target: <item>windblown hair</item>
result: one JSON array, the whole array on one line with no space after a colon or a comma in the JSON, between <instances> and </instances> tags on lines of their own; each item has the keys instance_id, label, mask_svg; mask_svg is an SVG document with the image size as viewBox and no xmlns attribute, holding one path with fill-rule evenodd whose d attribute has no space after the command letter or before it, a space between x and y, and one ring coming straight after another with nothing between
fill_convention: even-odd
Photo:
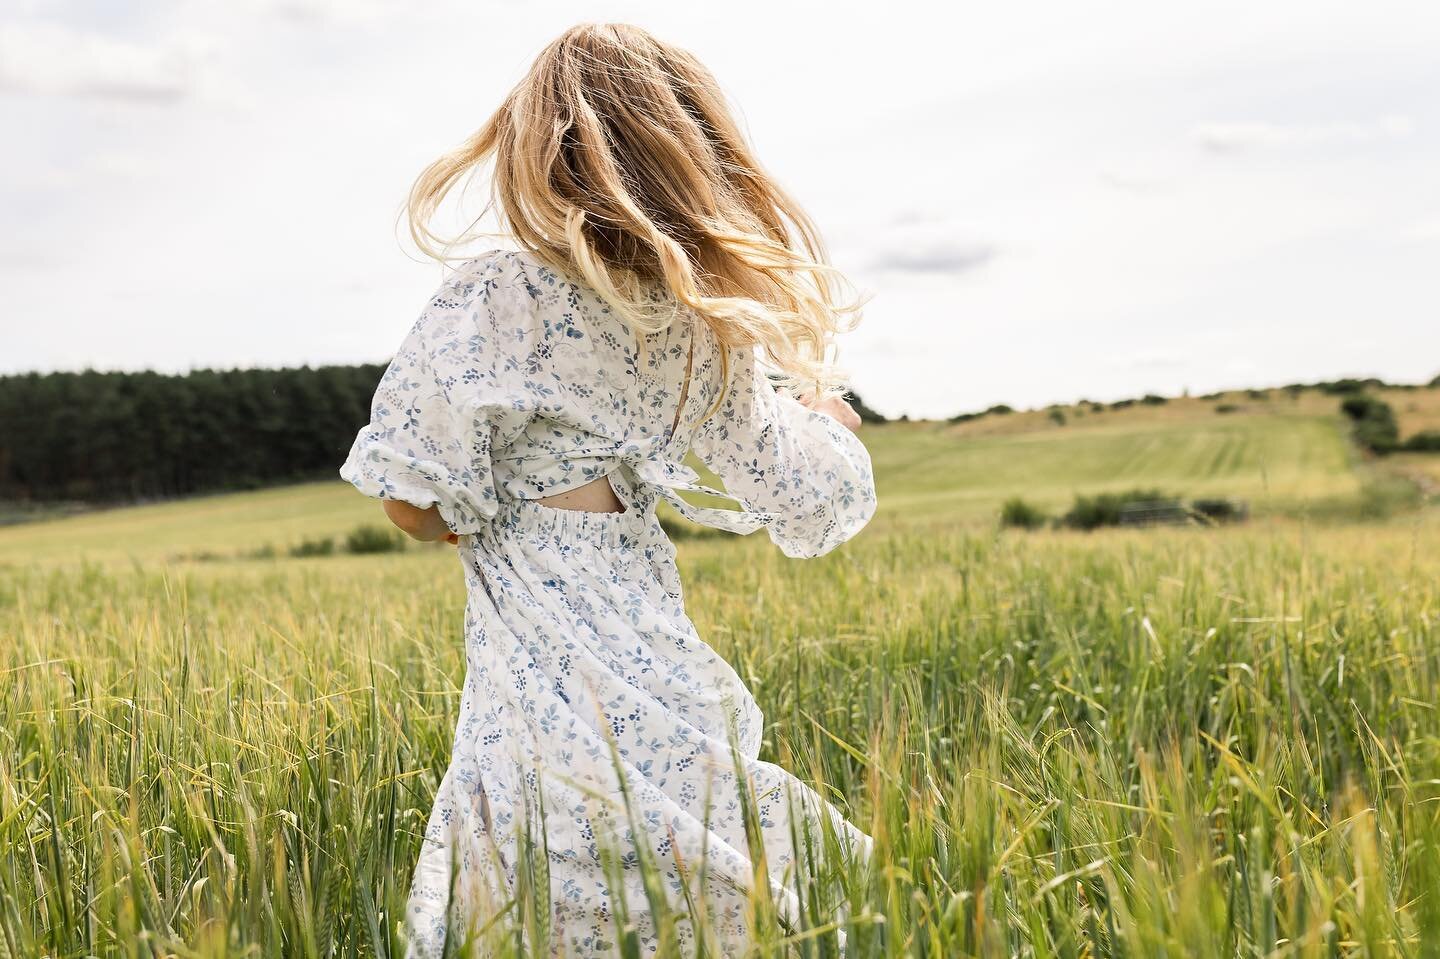
<instances>
[{"instance_id":1,"label":"windblown hair","mask_svg":"<svg viewBox=\"0 0 1440 959\"><path fill-rule=\"evenodd\" d=\"M809 216L759 165L731 114L716 80L694 56L627 24L584 24L573 27L546 47L492 117L462 145L425 168L412 187L408 207L411 234L420 250L441 261L457 259L450 251L482 234L472 226L459 236L443 238L431 231L431 220L449 191L489 161L494 161L490 203L511 235L542 260L588 283L639 335L664 330L687 307L712 329L723 346L760 346L762 358L781 382L800 392L824 392L842 385L844 375L833 363L833 335L858 323L862 299L843 303L844 275L828 264L824 243ZM645 294L659 283L672 294L667 310Z\"/></svg>"}]
</instances>

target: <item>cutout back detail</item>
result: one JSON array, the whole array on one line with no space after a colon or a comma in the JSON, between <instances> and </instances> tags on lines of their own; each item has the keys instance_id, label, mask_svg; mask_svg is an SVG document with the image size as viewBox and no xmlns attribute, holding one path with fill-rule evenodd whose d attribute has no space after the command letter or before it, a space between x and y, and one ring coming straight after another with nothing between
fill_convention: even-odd
<instances>
[{"instance_id":1,"label":"cutout back detail","mask_svg":"<svg viewBox=\"0 0 1440 959\"><path fill-rule=\"evenodd\" d=\"M552 508L578 511L616 513L625 511L625 504L619 499L608 477L604 476L590 481L573 489L537 499L537 503ZM667 444L673 440L683 421L683 416L688 401L693 372L696 329L692 324L689 328L689 338L685 373L674 415L666 435Z\"/></svg>"}]
</instances>

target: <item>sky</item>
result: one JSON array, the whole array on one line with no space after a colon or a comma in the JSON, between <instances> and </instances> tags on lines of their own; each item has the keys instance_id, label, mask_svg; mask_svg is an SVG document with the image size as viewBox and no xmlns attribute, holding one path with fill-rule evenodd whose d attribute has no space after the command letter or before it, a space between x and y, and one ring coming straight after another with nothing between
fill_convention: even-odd
<instances>
[{"instance_id":1,"label":"sky","mask_svg":"<svg viewBox=\"0 0 1440 959\"><path fill-rule=\"evenodd\" d=\"M1416 382L1440 374L1440 4L1311 0L1065 3L625 2L484 2L480 0L178 0L174 2L4 2L0 16L0 372L63 369L186 369L385 361L444 275L409 247L398 214L418 170L481 125L548 40L580 20L633 22L696 53L719 79L763 164L816 219L835 263L870 297L861 326L840 342L840 360L866 403L889 415L944 416L1003 403L1017 407L1371 375Z\"/></svg>"}]
</instances>

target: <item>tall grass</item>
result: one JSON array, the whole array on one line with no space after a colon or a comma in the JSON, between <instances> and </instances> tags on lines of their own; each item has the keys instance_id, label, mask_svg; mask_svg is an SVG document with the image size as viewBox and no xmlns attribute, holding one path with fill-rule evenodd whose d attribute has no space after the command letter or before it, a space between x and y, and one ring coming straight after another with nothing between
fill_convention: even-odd
<instances>
[{"instance_id":1,"label":"tall grass","mask_svg":"<svg viewBox=\"0 0 1440 959\"><path fill-rule=\"evenodd\" d=\"M756 956L836 956L835 905L844 902L846 956L1440 956L1440 566L1429 525L990 536L941 524L878 527L838 554L805 564L786 561L757 542L699 539L681 545L689 608L698 626L750 682L769 719L763 756L802 773L876 839L871 867L836 870L807 855L798 925L782 926L773 904L757 900ZM431 553L177 566L11 568L0 575L0 956L398 956L403 899L432 795L447 761L463 672L461 579L453 556ZM535 858L516 920L543 939L543 857ZM666 903L677 923L694 905Z\"/></svg>"}]
</instances>

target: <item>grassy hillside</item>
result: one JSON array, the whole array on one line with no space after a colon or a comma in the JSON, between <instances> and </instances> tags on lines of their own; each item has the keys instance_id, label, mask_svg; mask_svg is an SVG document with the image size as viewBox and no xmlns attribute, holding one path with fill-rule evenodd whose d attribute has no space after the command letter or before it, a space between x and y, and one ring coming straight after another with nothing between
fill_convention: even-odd
<instances>
[{"instance_id":1,"label":"grassy hillside","mask_svg":"<svg viewBox=\"0 0 1440 959\"><path fill-rule=\"evenodd\" d=\"M1335 398L1311 392L1295 398L1274 390L1260 399L1238 393L1207 401L1189 399L1096 412L1087 406L1061 407L1065 425L1057 425L1048 411L995 415L960 424L918 422L866 427L863 435L874 459L882 506L878 524L938 520L968 525L990 525L1002 500L1018 494L1052 510L1062 508L1077 494L1136 487L1156 487L1181 496L1234 496L1250 500L1257 513L1294 515L1355 501L1378 474L1353 451ZM272 546L283 549L306 538L342 535L357 524L381 519L377 506L338 481L257 492L206 497L0 528L0 563L45 562L86 557L97 560L155 560L202 552L230 554ZM1440 420L1440 389L1390 395L1407 433ZM1398 457L1387 467L1440 480L1439 457Z\"/></svg>"},{"instance_id":2,"label":"grassy hillside","mask_svg":"<svg viewBox=\"0 0 1440 959\"><path fill-rule=\"evenodd\" d=\"M1302 501L1356 493L1360 480L1337 418L1308 415L1197 416L1160 418L1120 414L1093 416L1059 427L987 432L960 426L900 425L868 438L892 508L939 510L980 517L990 515L1007 496L1021 495L1051 507L1063 506L1077 494L1140 486L1157 487L1186 496L1219 495L1248 497L1265 506L1291 506Z\"/></svg>"}]
</instances>

